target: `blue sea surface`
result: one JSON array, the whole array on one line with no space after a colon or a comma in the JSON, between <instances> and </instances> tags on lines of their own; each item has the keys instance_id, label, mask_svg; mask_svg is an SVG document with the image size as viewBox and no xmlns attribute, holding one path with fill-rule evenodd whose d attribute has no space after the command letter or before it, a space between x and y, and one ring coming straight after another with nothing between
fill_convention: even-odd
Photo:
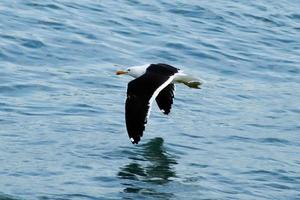
<instances>
[{"instance_id":1,"label":"blue sea surface","mask_svg":"<svg viewBox=\"0 0 300 200\"><path fill-rule=\"evenodd\" d=\"M229 1L165 0L144 1L128 0L123 1L77 0L0 0L0 200L29 199L33 200L64 199L156 199L275 200L300 200L300 4L298 0ZM177 85L175 101L170 116L164 116L154 104L142 141L137 145L131 144L126 131L124 116L124 106L127 84L132 79L128 76L115 76L116 70L147 63L169 63L205 81L201 90L191 89L183 85Z\"/></svg>"}]
</instances>

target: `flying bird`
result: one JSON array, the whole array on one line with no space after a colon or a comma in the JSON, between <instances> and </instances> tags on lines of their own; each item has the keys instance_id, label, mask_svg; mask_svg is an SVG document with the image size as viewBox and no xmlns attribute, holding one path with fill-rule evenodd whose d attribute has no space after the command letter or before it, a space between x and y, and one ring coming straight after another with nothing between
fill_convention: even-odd
<instances>
[{"instance_id":1,"label":"flying bird","mask_svg":"<svg viewBox=\"0 0 300 200\"><path fill-rule=\"evenodd\" d=\"M115 73L118 75L126 74L136 78L128 83L127 92L127 96L125 108L125 115L127 131L130 139L133 144L138 144L143 134L151 109L151 105L155 99L160 110L167 115L170 113L173 102L175 87L174 83L182 83L191 88L200 89L201 81L191 76L186 74L181 70L170 65L159 63L157 64L146 64L148 65L130 67L125 70L120 70Z\"/></svg>"}]
</instances>

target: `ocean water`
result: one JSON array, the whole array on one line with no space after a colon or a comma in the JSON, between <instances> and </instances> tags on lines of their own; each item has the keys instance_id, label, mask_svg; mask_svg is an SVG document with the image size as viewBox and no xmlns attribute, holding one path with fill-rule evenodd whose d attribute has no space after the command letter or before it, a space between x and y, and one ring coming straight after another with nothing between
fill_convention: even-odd
<instances>
[{"instance_id":1,"label":"ocean water","mask_svg":"<svg viewBox=\"0 0 300 200\"><path fill-rule=\"evenodd\" d=\"M62 199L210 199L246 200L285 199L293 200L300 199L300 5L299 0L263 1L207 1L185 0L181 1L163 0L146 1L126 0L104 1L38 0L0 0L0 200L29 199L33 200ZM174 65L205 81L201 90L190 89L181 84L177 86L176 96L171 115L163 116L155 105L142 140L139 145L132 145L126 133L124 117L124 106L127 84L132 78L115 76L115 71L129 66L159 62Z\"/></svg>"}]
</instances>

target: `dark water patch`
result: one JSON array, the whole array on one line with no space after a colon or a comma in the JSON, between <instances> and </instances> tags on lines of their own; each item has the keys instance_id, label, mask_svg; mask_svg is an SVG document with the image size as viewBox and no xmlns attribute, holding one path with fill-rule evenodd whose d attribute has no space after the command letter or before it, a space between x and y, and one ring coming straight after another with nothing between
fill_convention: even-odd
<instances>
[{"instance_id":1,"label":"dark water patch","mask_svg":"<svg viewBox=\"0 0 300 200\"><path fill-rule=\"evenodd\" d=\"M300 109L298 108L291 108L293 109L289 109L289 111L296 114L300 114Z\"/></svg>"},{"instance_id":2,"label":"dark water patch","mask_svg":"<svg viewBox=\"0 0 300 200\"><path fill-rule=\"evenodd\" d=\"M149 32L151 31L145 31L141 30L138 34L139 35L142 37L155 37L159 35L159 33ZM135 42L140 44L141 42L142 41L136 40L135 41Z\"/></svg>"},{"instance_id":3,"label":"dark water patch","mask_svg":"<svg viewBox=\"0 0 300 200\"><path fill-rule=\"evenodd\" d=\"M294 188L289 187L289 186L277 183L269 183L264 185L269 187L278 189L283 190L289 190Z\"/></svg>"},{"instance_id":4,"label":"dark water patch","mask_svg":"<svg viewBox=\"0 0 300 200\"><path fill-rule=\"evenodd\" d=\"M249 17L254 19L259 20L264 22L273 23L273 21L269 19L264 17L258 16L251 14L244 14L244 16Z\"/></svg>"},{"instance_id":5,"label":"dark water patch","mask_svg":"<svg viewBox=\"0 0 300 200\"><path fill-rule=\"evenodd\" d=\"M198 168L206 168L211 167L209 165L197 163L191 163L188 165L193 166L194 166Z\"/></svg>"},{"instance_id":6,"label":"dark water patch","mask_svg":"<svg viewBox=\"0 0 300 200\"><path fill-rule=\"evenodd\" d=\"M264 170L252 170L250 171L244 172L241 174L248 174L263 175L272 176L276 176L279 174L277 173L272 171Z\"/></svg>"},{"instance_id":7,"label":"dark water patch","mask_svg":"<svg viewBox=\"0 0 300 200\"><path fill-rule=\"evenodd\" d=\"M124 24L119 21L113 19L108 19L106 22L108 23L106 24L115 25L119 27L126 27Z\"/></svg>"},{"instance_id":8,"label":"dark water patch","mask_svg":"<svg viewBox=\"0 0 300 200\"><path fill-rule=\"evenodd\" d=\"M191 146L189 146L181 144L177 144L169 143L170 146L173 147L186 149L195 150L200 150L202 149L197 147Z\"/></svg>"},{"instance_id":9,"label":"dark water patch","mask_svg":"<svg viewBox=\"0 0 300 200\"><path fill-rule=\"evenodd\" d=\"M276 108L274 109L269 110L273 113L280 114L288 113L287 112L287 110L282 109L278 109Z\"/></svg>"},{"instance_id":10,"label":"dark water patch","mask_svg":"<svg viewBox=\"0 0 300 200\"><path fill-rule=\"evenodd\" d=\"M288 140L276 138L261 138L263 139L259 139L259 142L270 144L275 144L279 145L277 144L285 145L289 145L290 143Z\"/></svg>"},{"instance_id":11,"label":"dark water patch","mask_svg":"<svg viewBox=\"0 0 300 200\"><path fill-rule=\"evenodd\" d=\"M92 11L97 13L101 13L105 11L105 8L99 3L92 3L88 5L87 4L83 5L81 5L81 8L88 9L86 10Z\"/></svg>"},{"instance_id":12,"label":"dark water patch","mask_svg":"<svg viewBox=\"0 0 300 200\"><path fill-rule=\"evenodd\" d=\"M45 140L43 141L42 139L41 141L27 142L26 145L41 146L49 145L53 145L57 143L57 141L51 140Z\"/></svg>"},{"instance_id":13,"label":"dark water patch","mask_svg":"<svg viewBox=\"0 0 300 200\"><path fill-rule=\"evenodd\" d=\"M75 28L60 22L47 20L48 21L44 20L39 20L38 19L37 24L42 26L46 28L51 28L55 30L76 30Z\"/></svg>"},{"instance_id":14,"label":"dark water patch","mask_svg":"<svg viewBox=\"0 0 300 200\"><path fill-rule=\"evenodd\" d=\"M75 193L70 193L72 194L57 195L51 196L51 200L53 198L55 200L74 200L72 199L76 200L78 199L93 200L100 200L103 198L101 197L93 196L85 194Z\"/></svg>"},{"instance_id":15,"label":"dark water patch","mask_svg":"<svg viewBox=\"0 0 300 200\"><path fill-rule=\"evenodd\" d=\"M93 177L93 181L102 182L108 183L108 184L116 181L116 179L111 177L105 176L96 176L98 177Z\"/></svg>"},{"instance_id":16,"label":"dark water patch","mask_svg":"<svg viewBox=\"0 0 300 200\"><path fill-rule=\"evenodd\" d=\"M224 139L229 141L234 140L242 142L254 142L255 140L255 139L247 137L241 136L232 135L227 137Z\"/></svg>"},{"instance_id":17,"label":"dark water patch","mask_svg":"<svg viewBox=\"0 0 300 200\"><path fill-rule=\"evenodd\" d=\"M15 173L10 173L9 176L14 177L20 177L24 176L29 177L36 177L41 176L41 173L37 172L13 172Z\"/></svg>"},{"instance_id":18,"label":"dark water patch","mask_svg":"<svg viewBox=\"0 0 300 200\"><path fill-rule=\"evenodd\" d=\"M273 171L265 170L252 170L247 172L241 173L243 174L247 174L251 175L251 179L260 182L265 182L265 185L269 185L268 186L280 189L291 189L290 186L291 185L299 184L299 182L296 177L288 173L280 171L280 170ZM269 180L272 180L270 183Z\"/></svg>"},{"instance_id":19,"label":"dark water patch","mask_svg":"<svg viewBox=\"0 0 300 200\"><path fill-rule=\"evenodd\" d=\"M278 127L278 125L268 124L263 124L253 123L249 123L244 125L256 128L267 129L277 129Z\"/></svg>"},{"instance_id":20,"label":"dark water patch","mask_svg":"<svg viewBox=\"0 0 300 200\"><path fill-rule=\"evenodd\" d=\"M84 115L88 116L98 114L103 112L104 111L100 109L96 109L95 107L84 104L76 104L74 105L64 109L62 114L65 115L78 115L76 114Z\"/></svg>"},{"instance_id":21,"label":"dark water patch","mask_svg":"<svg viewBox=\"0 0 300 200\"><path fill-rule=\"evenodd\" d=\"M125 36L129 37L127 36L132 36L133 35L132 32L125 30L116 30L112 32Z\"/></svg>"},{"instance_id":22,"label":"dark water patch","mask_svg":"<svg viewBox=\"0 0 300 200\"><path fill-rule=\"evenodd\" d=\"M33 3L30 2L28 3L29 2L25 3L25 5L31 8L40 9L48 9L61 10L62 8L57 4L53 3L49 4Z\"/></svg>"},{"instance_id":23,"label":"dark water patch","mask_svg":"<svg viewBox=\"0 0 300 200\"><path fill-rule=\"evenodd\" d=\"M165 44L166 47L177 50L191 50L192 48L185 45L186 44L175 42L169 42Z\"/></svg>"},{"instance_id":24,"label":"dark water patch","mask_svg":"<svg viewBox=\"0 0 300 200\"><path fill-rule=\"evenodd\" d=\"M18 96L29 95L36 92L42 91L46 92L50 92L54 90L52 87L44 86L46 85L34 84L18 84L14 85L0 86L0 92L3 94L11 96Z\"/></svg>"},{"instance_id":25,"label":"dark water patch","mask_svg":"<svg viewBox=\"0 0 300 200\"><path fill-rule=\"evenodd\" d=\"M129 24L134 21L134 19L127 16L123 16L122 18L121 16L122 21L124 21L124 23L129 23ZM140 19L136 19L138 22L142 20Z\"/></svg>"},{"instance_id":26,"label":"dark water patch","mask_svg":"<svg viewBox=\"0 0 300 200\"><path fill-rule=\"evenodd\" d=\"M265 11L264 12L268 11L268 10L267 6L256 4L252 4L254 7L261 11Z\"/></svg>"},{"instance_id":27,"label":"dark water patch","mask_svg":"<svg viewBox=\"0 0 300 200\"><path fill-rule=\"evenodd\" d=\"M102 83L101 85L108 88L117 89L124 88L124 86L119 84L113 83Z\"/></svg>"},{"instance_id":28,"label":"dark water patch","mask_svg":"<svg viewBox=\"0 0 300 200\"><path fill-rule=\"evenodd\" d=\"M8 54L7 56L7 54L3 52L4 51L0 49L0 58L6 61L12 60L11 59L9 56Z\"/></svg>"},{"instance_id":29,"label":"dark water patch","mask_svg":"<svg viewBox=\"0 0 300 200\"><path fill-rule=\"evenodd\" d=\"M150 26L156 27L157 28L161 27L161 24L157 22L148 20L146 21L144 21L144 23Z\"/></svg>"},{"instance_id":30,"label":"dark water patch","mask_svg":"<svg viewBox=\"0 0 300 200\"><path fill-rule=\"evenodd\" d=\"M300 14L296 14L294 13L286 16L291 19L296 21L300 21Z\"/></svg>"},{"instance_id":31,"label":"dark water patch","mask_svg":"<svg viewBox=\"0 0 300 200\"><path fill-rule=\"evenodd\" d=\"M5 39L12 41L16 40L17 38L18 37L6 34L0 33L0 38Z\"/></svg>"},{"instance_id":32,"label":"dark water patch","mask_svg":"<svg viewBox=\"0 0 300 200\"><path fill-rule=\"evenodd\" d=\"M35 48L33 49L38 48L40 48L45 46L46 45L42 42L37 40L29 39L22 39L22 46L30 48Z\"/></svg>"},{"instance_id":33,"label":"dark water patch","mask_svg":"<svg viewBox=\"0 0 300 200\"><path fill-rule=\"evenodd\" d=\"M133 6L138 5L139 7L142 3L136 0L128 0L129 4L129 5Z\"/></svg>"},{"instance_id":34,"label":"dark water patch","mask_svg":"<svg viewBox=\"0 0 300 200\"><path fill-rule=\"evenodd\" d=\"M199 40L198 39L196 43L203 46L208 48L211 49L218 49L220 48L216 45L212 43L206 42Z\"/></svg>"},{"instance_id":35,"label":"dark water patch","mask_svg":"<svg viewBox=\"0 0 300 200\"><path fill-rule=\"evenodd\" d=\"M67 181L63 182L63 184L64 185L69 186L67 185L79 186L83 186L83 184L75 181Z\"/></svg>"},{"instance_id":36,"label":"dark water patch","mask_svg":"<svg viewBox=\"0 0 300 200\"><path fill-rule=\"evenodd\" d=\"M199 59L203 59L214 60L219 59L207 53L198 51L187 51L186 54L196 58Z\"/></svg>"},{"instance_id":37,"label":"dark water patch","mask_svg":"<svg viewBox=\"0 0 300 200\"><path fill-rule=\"evenodd\" d=\"M72 105L75 107L86 108L93 108L93 106L87 104L81 103L77 104Z\"/></svg>"},{"instance_id":38,"label":"dark water patch","mask_svg":"<svg viewBox=\"0 0 300 200\"><path fill-rule=\"evenodd\" d=\"M70 44L78 46L76 45L80 46L78 45L83 45L85 42L81 40L75 39L73 39L69 41L70 43Z\"/></svg>"},{"instance_id":39,"label":"dark water patch","mask_svg":"<svg viewBox=\"0 0 300 200\"><path fill-rule=\"evenodd\" d=\"M191 18L190 21L197 24L205 24L205 22L200 19L195 18Z\"/></svg>"},{"instance_id":40,"label":"dark water patch","mask_svg":"<svg viewBox=\"0 0 300 200\"><path fill-rule=\"evenodd\" d=\"M218 26L214 26L216 27L211 27L204 29L208 32L211 32L222 33L226 32L226 29L225 28Z\"/></svg>"},{"instance_id":41,"label":"dark water patch","mask_svg":"<svg viewBox=\"0 0 300 200\"><path fill-rule=\"evenodd\" d=\"M153 14L153 12L160 13L162 12L160 8L159 7L154 5L150 3L142 2L138 2L140 3L139 7L143 10L148 12L152 12Z\"/></svg>"},{"instance_id":42,"label":"dark water patch","mask_svg":"<svg viewBox=\"0 0 300 200\"><path fill-rule=\"evenodd\" d=\"M182 181L185 183L191 184L192 183L197 183L199 181L206 180L206 178L202 176L199 176L195 177L189 177Z\"/></svg>"},{"instance_id":43,"label":"dark water patch","mask_svg":"<svg viewBox=\"0 0 300 200\"><path fill-rule=\"evenodd\" d=\"M193 135L185 133L181 134L183 135L191 138L206 138L200 135Z\"/></svg>"},{"instance_id":44,"label":"dark water patch","mask_svg":"<svg viewBox=\"0 0 300 200\"><path fill-rule=\"evenodd\" d=\"M234 70L224 69L226 70L221 70L220 73L224 74L222 75L227 75L232 76L237 74L239 73Z\"/></svg>"},{"instance_id":45,"label":"dark water patch","mask_svg":"<svg viewBox=\"0 0 300 200\"><path fill-rule=\"evenodd\" d=\"M251 61L247 58L249 55L243 56L234 55L228 52L226 52L219 50L211 50L213 53L218 54L224 56L224 57L229 59L232 60L238 60L247 62Z\"/></svg>"},{"instance_id":46,"label":"dark water patch","mask_svg":"<svg viewBox=\"0 0 300 200\"><path fill-rule=\"evenodd\" d=\"M43 25L52 27L61 28L65 27L66 26L62 23L54 21L50 21L40 20L38 21L37 22L37 23Z\"/></svg>"},{"instance_id":47,"label":"dark water patch","mask_svg":"<svg viewBox=\"0 0 300 200\"><path fill-rule=\"evenodd\" d=\"M72 9L76 11L81 10L82 5L75 2L68 2L62 1L61 4L62 5L65 7L70 9L71 11Z\"/></svg>"},{"instance_id":48,"label":"dark water patch","mask_svg":"<svg viewBox=\"0 0 300 200\"><path fill-rule=\"evenodd\" d=\"M76 165L75 167L79 169L86 170L91 170L94 168L86 165Z\"/></svg>"},{"instance_id":49,"label":"dark water patch","mask_svg":"<svg viewBox=\"0 0 300 200\"><path fill-rule=\"evenodd\" d=\"M6 195L0 192L0 200L23 200L20 198L14 197L10 195Z\"/></svg>"},{"instance_id":50,"label":"dark water patch","mask_svg":"<svg viewBox=\"0 0 300 200\"><path fill-rule=\"evenodd\" d=\"M201 18L211 16L214 14L212 12L198 5L193 7L193 9L186 5L182 5L181 7L169 9L168 12L175 14L181 15L185 17L194 18Z\"/></svg>"},{"instance_id":51,"label":"dark water patch","mask_svg":"<svg viewBox=\"0 0 300 200\"><path fill-rule=\"evenodd\" d=\"M254 99L255 97L254 96L246 95L239 94L235 96L239 99Z\"/></svg>"}]
</instances>

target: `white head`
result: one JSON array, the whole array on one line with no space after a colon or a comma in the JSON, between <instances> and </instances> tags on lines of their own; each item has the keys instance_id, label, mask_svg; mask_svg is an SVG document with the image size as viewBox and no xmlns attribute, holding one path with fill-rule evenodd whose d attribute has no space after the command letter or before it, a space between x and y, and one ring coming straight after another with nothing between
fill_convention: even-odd
<instances>
[{"instance_id":1,"label":"white head","mask_svg":"<svg viewBox=\"0 0 300 200\"><path fill-rule=\"evenodd\" d=\"M118 75L127 74L135 78L139 77L145 73L147 68L147 66L148 68L150 64L146 64L148 65L136 66L131 67L127 68L124 72L124 70L120 70L115 73Z\"/></svg>"}]
</instances>

